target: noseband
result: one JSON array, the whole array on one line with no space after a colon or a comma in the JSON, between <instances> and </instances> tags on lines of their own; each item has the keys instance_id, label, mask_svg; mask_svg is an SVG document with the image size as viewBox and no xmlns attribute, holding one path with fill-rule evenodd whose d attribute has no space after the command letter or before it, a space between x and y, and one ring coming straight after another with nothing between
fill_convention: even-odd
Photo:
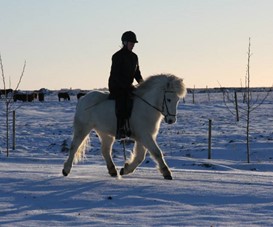
<instances>
[{"instance_id":1,"label":"noseband","mask_svg":"<svg viewBox=\"0 0 273 227\"><path fill-rule=\"evenodd\" d=\"M151 104L147 101L141 97L135 94L134 95L150 106L152 107L162 114L165 118L169 116L174 117L176 117L176 114L171 114L169 111L169 110L166 99L166 93L176 93L172 91L165 91L164 94L163 102L162 103L162 107L161 109ZM166 107L166 113L165 115L164 111Z\"/></svg>"}]
</instances>

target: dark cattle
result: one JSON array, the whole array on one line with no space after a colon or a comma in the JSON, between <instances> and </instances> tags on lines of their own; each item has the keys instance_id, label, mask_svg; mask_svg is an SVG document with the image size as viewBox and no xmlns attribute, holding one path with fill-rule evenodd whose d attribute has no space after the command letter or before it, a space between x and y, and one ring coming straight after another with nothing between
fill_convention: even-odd
<instances>
[{"instance_id":1,"label":"dark cattle","mask_svg":"<svg viewBox=\"0 0 273 227\"><path fill-rule=\"evenodd\" d=\"M32 102L35 98L36 96L37 98L37 94L33 93L28 94L22 93L15 93L13 96L14 103L15 102L18 100L25 102L28 101L28 102Z\"/></svg>"},{"instance_id":2,"label":"dark cattle","mask_svg":"<svg viewBox=\"0 0 273 227\"><path fill-rule=\"evenodd\" d=\"M45 101L44 100L44 94L41 90L40 88L40 90L36 90L34 91L35 95L35 99L37 99L41 102Z\"/></svg>"},{"instance_id":3,"label":"dark cattle","mask_svg":"<svg viewBox=\"0 0 273 227\"><path fill-rule=\"evenodd\" d=\"M79 98L83 96L87 93L83 92L79 92L77 95L77 99L81 99Z\"/></svg>"},{"instance_id":4,"label":"dark cattle","mask_svg":"<svg viewBox=\"0 0 273 227\"><path fill-rule=\"evenodd\" d=\"M38 100L41 102L45 101L44 100L44 93L40 92L38 94Z\"/></svg>"},{"instance_id":5,"label":"dark cattle","mask_svg":"<svg viewBox=\"0 0 273 227\"><path fill-rule=\"evenodd\" d=\"M59 92L58 94L58 98L60 102L62 100L60 99L69 100L70 100L70 96L69 96L68 92Z\"/></svg>"},{"instance_id":6,"label":"dark cattle","mask_svg":"<svg viewBox=\"0 0 273 227\"><path fill-rule=\"evenodd\" d=\"M0 89L0 99L2 95L6 95L7 97L8 94L13 92L13 89Z\"/></svg>"}]
</instances>

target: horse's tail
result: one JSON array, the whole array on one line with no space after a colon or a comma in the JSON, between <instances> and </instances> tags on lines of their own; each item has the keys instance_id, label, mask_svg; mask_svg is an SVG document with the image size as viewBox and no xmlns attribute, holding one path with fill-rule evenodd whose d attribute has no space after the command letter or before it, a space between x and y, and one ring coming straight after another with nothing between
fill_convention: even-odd
<instances>
[{"instance_id":1,"label":"horse's tail","mask_svg":"<svg viewBox=\"0 0 273 227\"><path fill-rule=\"evenodd\" d=\"M73 163L76 164L85 158L85 153L87 149L89 146L89 135L87 135L82 142L75 154L74 158Z\"/></svg>"}]
</instances>

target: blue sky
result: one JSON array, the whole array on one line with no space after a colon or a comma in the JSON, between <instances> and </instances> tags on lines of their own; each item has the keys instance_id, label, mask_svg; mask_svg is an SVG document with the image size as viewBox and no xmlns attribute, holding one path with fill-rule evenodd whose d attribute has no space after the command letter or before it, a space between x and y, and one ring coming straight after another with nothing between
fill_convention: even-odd
<instances>
[{"instance_id":1,"label":"blue sky","mask_svg":"<svg viewBox=\"0 0 273 227\"><path fill-rule=\"evenodd\" d=\"M112 54L121 48L120 37L124 31L131 30L137 34L139 42L134 48L134 52L138 54L143 78L160 73L172 73L183 78L188 87L203 87L240 86L245 77L247 57L248 40L251 36L251 86L273 86L273 1L269 0L158 0L46 0L0 0L0 51L5 69L6 84L14 88L19 78L25 59L28 63L19 89L38 89L44 87L50 89L73 88L89 89L107 87ZM4 86L1 80L0 87Z\"/></svg>"}]
</instances>

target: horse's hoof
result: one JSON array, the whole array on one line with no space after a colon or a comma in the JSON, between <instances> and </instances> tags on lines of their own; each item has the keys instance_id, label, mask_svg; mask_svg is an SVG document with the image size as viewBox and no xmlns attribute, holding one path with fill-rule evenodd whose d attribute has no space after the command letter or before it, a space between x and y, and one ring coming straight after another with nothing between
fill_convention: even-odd
<instances>
[{"instance_id":1,"label":"horse's hoof","mask_svg":"<svg viewBox=\"0 0 273 227\"><path fill-rule=\"evenodd\" d=\"M124 175L124 168L121 168L120 173L120 175Z\"/></svg>"},{"instance_id":2,"label":"horse's hoof","mask_svg":"<svg viewBox=\"0 0 273 227\"><path fill-rule=\"evenodd\" d=\"M172 180L173 179L171 175L167 175L169 176L164 176L164 179L168 180Z\"/></svg>"},{"instance_id":3,"label":"horse's hoof","mask_svg":"<svg viewBox=\"0 0 273 227\"><path fill-rule=\"evenodd\" d=\"M63 176L67 176L68 174L68 172L67 174L63 168L62 172Z\"/></svg>"},{"instance_id":4,"label":"horse's hoof","mask_svg":"<svg viewBox=\"0 0 273 227\"><path fill-rule=\"evenodd\" d=\"M117 172L113 173L109 173L111 177L116 177L117 176Z\"/></svg>"}]
</instances>

